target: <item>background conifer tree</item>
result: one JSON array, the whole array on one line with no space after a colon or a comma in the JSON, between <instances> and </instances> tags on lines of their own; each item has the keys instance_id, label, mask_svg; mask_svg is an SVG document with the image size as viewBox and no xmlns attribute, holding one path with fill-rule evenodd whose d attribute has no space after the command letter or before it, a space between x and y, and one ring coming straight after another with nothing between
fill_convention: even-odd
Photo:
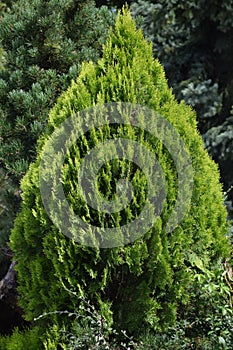
<instances>
[{"instance_id":1,"label":"background conifer tree","mask_svg":"<svg viewBox=\"0 0 233 350\"><path fill-rule=\"evenodd\" d=\"M6 54L5 68L1 73L0 80L1 112L0 128L1 152L0 156L1 164L18 181L28 168L28 163L33 159L37 139L44 129L48 112L61 92L68 87L72 79L76 78L83 60L97 60L108 29L108 20L111 21L111 16L107 9L96 9L93 1L81 1L77 2L69 0L65 1L19 1L13 3L11 10L7 11L1 20L0 35L2 46Z\"/></svg>"},{"instance_id":2,"label":"background conifer tree","mask_svg":"<svg viewBox=\"0 0 233 350\"><path fill-rule=\"evenodd\" d=\"M77 77L82 61L91 59L96 61L101 51L101 47L108 32L108 25L113 18L106 8L96 9L93 1L30 1L20 0L12 2L5 2L9 7L3 7L0 25L0 39L4 58L0 72L0 165L6 175L10 176L12 184L15 188L11 191L16 193L15 198L5 196L5 207L12 208L12 199L15 203L14 207L17 208L19 203L19 193L17 189L20 180L25 173L31 160L34 159L36 142L43 131L46 124L48 111L54 104L59 94L68 87L72 79ZM5 232L9 227L9 222L5 224L5 219L1 216L1 237L6 237ZM14 209L11 217L15 215Z\"/></svg>"},{"instance_id":3,"label":"background conifer tree","mask_svg":"<svg viewBox=\"0 0 233 350\"><path fill-rule=\"evenodd\" d=\"M0 281L4 276L9 260L4 253L16 213L19 209L20 201L19 181L25 173L29 164L35 158L35 149L37 140L45 128L49 109L53 106L57 98L70 84L71 80L76 78L83 60L90 60L97 61L107 34L109 25L112 20L112 13L105 8L97 9L93 1L54 0L48 1L38 0L17 0L1 2L0 39L0 165L1 170L0 177L0 258L1 265L0 270Z\"/></svg>"},{"instance_id":4,"label":"background conifer tree","mask_svg":"<svg viewBox=\"0 0 233 350\"><path fill-rule=\"evenodd\" d=\"M17 217L11 237L11 246L18 262L17 266L20 298L19 302L24 311L27 320L32 320L44 312L59 310L77 310L79 306L79 296L85 296L99 309L101 314L118 328L134 334L145 328L163 329L172 324L181 305L189 305L189 287L193 279L193 274L210 269L215 262L229 255L229 246L227 238L228 228L217 167L204 149L202 140L196 129L195 113L183 103L177 102L167 84L162 66L153 58L152 49L136 26L128 11L124 10L122 15L118 16L116 24L103 48L103 56L96 65L91 62L83 65L79 77L60 98L50 113L46 134L40 140L36 162L32 164L22 183L23 197L22 211ZM63 235L50 220L43 206L39 186L39 167L43 148L52 133L70 114L91 106L116 101L129 102L146 106L155 110L170 122L182 137L191 157L195 175L191 206L184 220L170 235L164 231L169 216L174 208L177 192L176 170L174 164L164 148L158 140L150 139L150 135L137 133L133 127L112 126L101 131L95 130L80 138L70 150L62 171L63 186L70 204L76 213L84 216L86 221L102 226L127 222L136 217L134 207L130 207L119 213L114 213L108 217L92 211L79 195L76 173L80 159L87 150L107 137L116 137L123 136L132 140L143 139L144 143L154 151L164 171L167 183L167 197L160 220L142 237L133 243L126 246L109 249L100 249L84 246ZM114 180L117 170L127 169L126 178L131 179L134 186L134 202L140 211L144 205L145 187L144 175L123 159L108 163L103 169L100 187L107 200L114 191ZM51 315L54 322L58 318Z\"/></svg>"},{"instance_id":5,"label":"background conifer tree","mask_svg":"<svg viewBox=\"0 0 233 350\"><path fill-rule=\"evenodd\" d=\"M232 203L233 199L233 178L232 155L233 139L232 135L233 125L232 119L233 91L233 73L231 61L233 50L233 0L225 0L220 2L216 0L210 2L205 0L191 1L167 0L151 1L138 0L132 2L131 9L133 17L140 16L143 29L147 38L153 42L153 50L155 57L159 58L165 69L168 80L178 100L184 99L186 103L194 107L197 113L198 121L198 128L203 136L208 152L219 165L221 176L225 191L229 191L227 204L232 217L233 213Z\"/></svg>"}]
</instances>

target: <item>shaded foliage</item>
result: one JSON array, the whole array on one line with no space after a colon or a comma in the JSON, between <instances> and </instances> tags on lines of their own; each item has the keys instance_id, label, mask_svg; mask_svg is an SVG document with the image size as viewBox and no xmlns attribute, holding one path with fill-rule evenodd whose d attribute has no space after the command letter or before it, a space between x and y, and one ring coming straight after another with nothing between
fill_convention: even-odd
<instances>
[{"instance_id":1,"label":"shaded foliage","mask_svg":"<svg viewBox=\"0 0 233 350\"><path fill-rule=\"evenodd\" d=\"M16 213L20 207L20 197L19 184L20 180L27 170L29 163L35 158L35 150L38 137L42 134L47 122L48 111L54 104L57 98L70 84L71 80L77 77L82 61L90 60L96 61L100 54L102 45L107 35L109 26L113 19L113 15L105 8L97 9L93 1L53 0L49 1L37 0L29 1L23 0L1 2L0 41L0 98L1 102L0 111L0 246L0 279L4 275L11 261L5 254L6 246Z\"/></svg>"},{"instance_id":2,"label":"shaded foliage","mask_svg":"<svg viewBox=\"0 0 233 350\"><path fill-rule=\"evenodd\" d=\"M69 0L65 1L29 1L19 0L14 3L11 10L7 11L1 20L0 29L1 43L6 55L5 69L0 72L0 96L2 103L0 111L0 150L0 162L7 172L17 180L21 178L35 154L35 147L37 139L44 129L46 123L48 110L52 107L60 93L69 86L71 80L76 78L82 61L91 59L96 61L108 30L108 23L111 22L111 17L106 9L96 9L92 1L81 1L77 2Z\"/></svg>"},{"instance_id":3,"label":"shaded foliage","mask_svg":"<svg viewBox=\"0 0 233 350\"><path fill-rule=\"evenodd\" d=\"M184 100L195 108L198 118L198 127L203 135L209 152L213 158L219 165L225 190L229 189L233 184L232 151L229 155L229 145L231 148L232 130L232 115L231 110L233 103L233 71L231 61L233 53L233 0L225 0L221 2L215 0L210 2L205 0L179 1L162 0L156 1L149 1L139 0L133 2L131 9L134 16L141 16L143 28L147 36L153 43L154 55L159 58L165 68L169 83L173 87L176 98ZM228 193L229 200L233 201L233 190ZM218 144L221 138L222 144Z\"/></svg>"}]
</instances>

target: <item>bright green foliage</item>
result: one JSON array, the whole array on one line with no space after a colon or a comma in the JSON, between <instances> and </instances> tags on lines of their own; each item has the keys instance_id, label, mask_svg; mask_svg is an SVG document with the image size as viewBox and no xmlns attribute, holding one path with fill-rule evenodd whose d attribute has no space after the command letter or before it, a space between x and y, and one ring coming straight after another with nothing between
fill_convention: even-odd
<instances>
[{"instance_id":1,"label":"bright green foliage","mask_svg":"<svg viewBox=\"0 0 233 350\"><path fill-rule=\"evenodd\" d=\"M204 149L202 140L196 129L195 113L183 103L177 102L167 84L162 66L153 58L152 49L136 26L128 12L124 10L123 15L119 15L114 29L104 47L102 59L95 65L91 62L83 65L78 80L59 98L57 103L51 111L46 135L40 140L37 161L30 168L22 182L23 198L22 211L17 218L11 237L11 246L18 262L17 266L20 298L20 303L28 320L38 317L41 313L58 310L78 310L79 300L72 291L78 295L86 297L111 324L112 319L116 328L125 329L129 332L136 332L143 328L165 328L174 322L177 310L181 304L189 303L189 293L187 287L192 283L193 275L192 271L204 271L217 260L229 255L229 246L226 237L228 229L217 167ZM134 191L133 203L120 212L113 213L107 218L101 213L93 212L89 206L80 199L76 174L81 158L85 155L88 149L108 138L123 136L144 143L155 154L164 172L167 186L167 196L161 217L151 229L141 238L127 246L109 249L98 249L83 246L66 237L53 225L44 209L39 189L38 171L43 147L50 135L70 114L91 106L116 101L129 102L146 106L155 110L172 124L182 137L191 157L195 176L191 207L184 220L172 233L166 234L165 227L175 204L177 193L176 169L170 155L160 141L148 134L129 126L111 125L100 130L96 129L79 139L70 150L62 171L65 193L76 214L82 214L87 222L103 226L107 226L115 223L119 226L135 218L145 203L146 188L142 172L131 163L123 159L110 162L103 167L101 174L105 175L99 180L100 190L107 200L115 192L114 183L123 175L133 183Z\"/></svg>"},{"instance_id":2,"label":"bright green foliage","mask_svg":"<svg viewBox=\"0 0 233 350\"><path fill-rule=\"evenodd\" d=\"M39 350L44 348L41 340L40 339L40 334L39 329L40 328L37 327L21 332L17 329L14 330L13 334L9 337L0 337L0 350L23 350L27 349L28 350Z\"/></svg>"}]
</instances>

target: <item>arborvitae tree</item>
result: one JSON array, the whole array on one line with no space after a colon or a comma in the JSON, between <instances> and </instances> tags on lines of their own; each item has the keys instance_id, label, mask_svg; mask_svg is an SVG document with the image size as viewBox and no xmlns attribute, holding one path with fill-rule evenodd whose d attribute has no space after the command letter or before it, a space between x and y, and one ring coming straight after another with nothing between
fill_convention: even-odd
<instances>
[{"instance_id":1,"label":"arborvitae tree","mask_svg":"<svg viewBox=\"0 0 233 350\"><path fill-rule=\"evenodd\" d=\"M159 58L164 67L169 83L173 88L177 99L184 99L186 103L194 107L197 113L199 129L204 138L209 153L219 165L223 183L226 191L233 185L232 148L232 119L233 91L233 71L231 61L233 50L233 0L215 1L199 0L195 1L165 0L148 1L138 0L133 2L131 8L133 16L140 16L146 37L153 42L154 55ZM233 202L233 188L228 195Z\"/></svg>"},{"instance_id":2,"label":"arborvitae tree","mask_svg":"<svg viewBox=\"0 0 233 350\"><path fill-rule=\"evenodd\" d=\"M39 141L37 160L30 168L22 182L23 199L22 210L15 222L11 237L11 246L18 262L17 267L20 298L19 303L24 310L26 319L31 320L43 313L59 310L77 310L80 302L78 296L84 296L97 307L105 318L112 319L117 328L125 329L129 332L139 332L143 327L164 328L173 323L180 305L190 303L188 288L192 282L193 274L210 268L218 260L229 255L229 244L227 238L228 228L217 166L209 157L203 146L202 137L197 133L195 114L186 104L177 102L167 84L163 69L159 62L153 59L152 47L144 38L142 32L138 31L128 11L124 10L123 14L119 14L115 25L103 49L103 56L96 65L92 62L83 64L78 80L59 98L57 103L50 113L47 132ZM87 223L102 227L117 226L120 230L122 225L132 221L141 213L146 200L148 180L143 172L132 162L122 159L117 159L107 162L100 170L98 184L100 191L107 201L116 193L116 181L122 177L131 181L133 188L133 200L124 209L107 215L91 208L85 201L80 193L77 172L80 162L89 150L107 140L121 137L146 145L157 159L165 175L167 194L160 217L146 233L130 244L107 249L85 246L66 236L51 221L43 205L39 183L39 170L42 154L50 137L71 114L75 121L75 113L86 108L119 101L145 106L159 113L163 119L168 121L181 136L190 155L194 172L194 185L190 207L183 220L171 233L166 233L166 225L175 208L178 192L177 170L171 155L159 139L129 124L124 125L115 123L99 128L92 129L73 144L68 153L62 171L62 183L68 202L76 214L82 216ZM46 182L46 177L60 159L60 154L51 159L50 168L41 180ZM77 121L84 125L88 121L82 118L82 114L78 114ZM55 197L58 207L63 205L59 198ZM81 232L73 232L77 239ZM55 319L54 315L48 315L48 319ZM152 118L158 118L156 112ZM54 194L48 192L48 197Z\"/></svg>"}]
</instances>

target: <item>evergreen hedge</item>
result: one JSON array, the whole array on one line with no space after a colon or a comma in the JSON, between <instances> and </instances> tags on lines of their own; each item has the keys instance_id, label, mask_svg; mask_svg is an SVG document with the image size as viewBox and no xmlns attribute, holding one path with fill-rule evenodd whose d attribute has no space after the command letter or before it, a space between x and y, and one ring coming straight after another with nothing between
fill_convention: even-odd
<instances>
[{"instance_id":1,"label":"evergreen hedge","mask_svg":"<svg viewBox=\"0 0 233 350\"><path fill-rule=\"evenodd\" d=\"M223 201L222 191L217 167L205 151L201 137L197 131L194 111L183 102L177 102L167 84L163 69L158 60L153 59L152 48L137 29L128 11L124 9L123 14L119 14L115 25L103 49L103 56L96 65L91 62L83 64L79 77L59 99L50 113L47 131L39 142L37 160L30 168L22 182L23 199L22 210L17 218L10 238L13 251L18 262L17 267L20 298L19 303L24 310L26 319L31 320L43 313L66 310L78 310L80 301L79 296L83 296L99 309L101 314L118 329L124 329L133 334L144 328L164 329L173 323L180 306L190 303L189 289L194 273L202 272L210 268L215 262L228 256L229 252L227 216ZM110 138L123 137L143 142L156 156L165 174L167 195L160 218L148 232L131 244L109 249L101 249L82 245L64 235L51 221L43 206L39 185L39 168L43 150L52 133L72 114L89 107L106 103L119 101L146 106L154 110L171 123L181 136L190 155L194 172L194 186L190 208L184 219L172 233L166 233L166 224L175 205L177 194L177 174L173 160L159 140L131 126L111 125L101 130L95 129L79 138L69 151L62 171L62 182L68 200L77 214L82 214L87 222L101 226L110 226L115 222L119 226L136 218L145 203L146 186L144 174L132 163L122 159L109 162L101 170L100 190L107 200L115 191L115 178L119 179L122 174L131 181L134 187L133 203L122 211L106 216L92 210L82 199L78 190L77 171L81 159L92 146ZM52 314L46 317L55 321L60 317Z\"/></svg>"}]
</instances>

